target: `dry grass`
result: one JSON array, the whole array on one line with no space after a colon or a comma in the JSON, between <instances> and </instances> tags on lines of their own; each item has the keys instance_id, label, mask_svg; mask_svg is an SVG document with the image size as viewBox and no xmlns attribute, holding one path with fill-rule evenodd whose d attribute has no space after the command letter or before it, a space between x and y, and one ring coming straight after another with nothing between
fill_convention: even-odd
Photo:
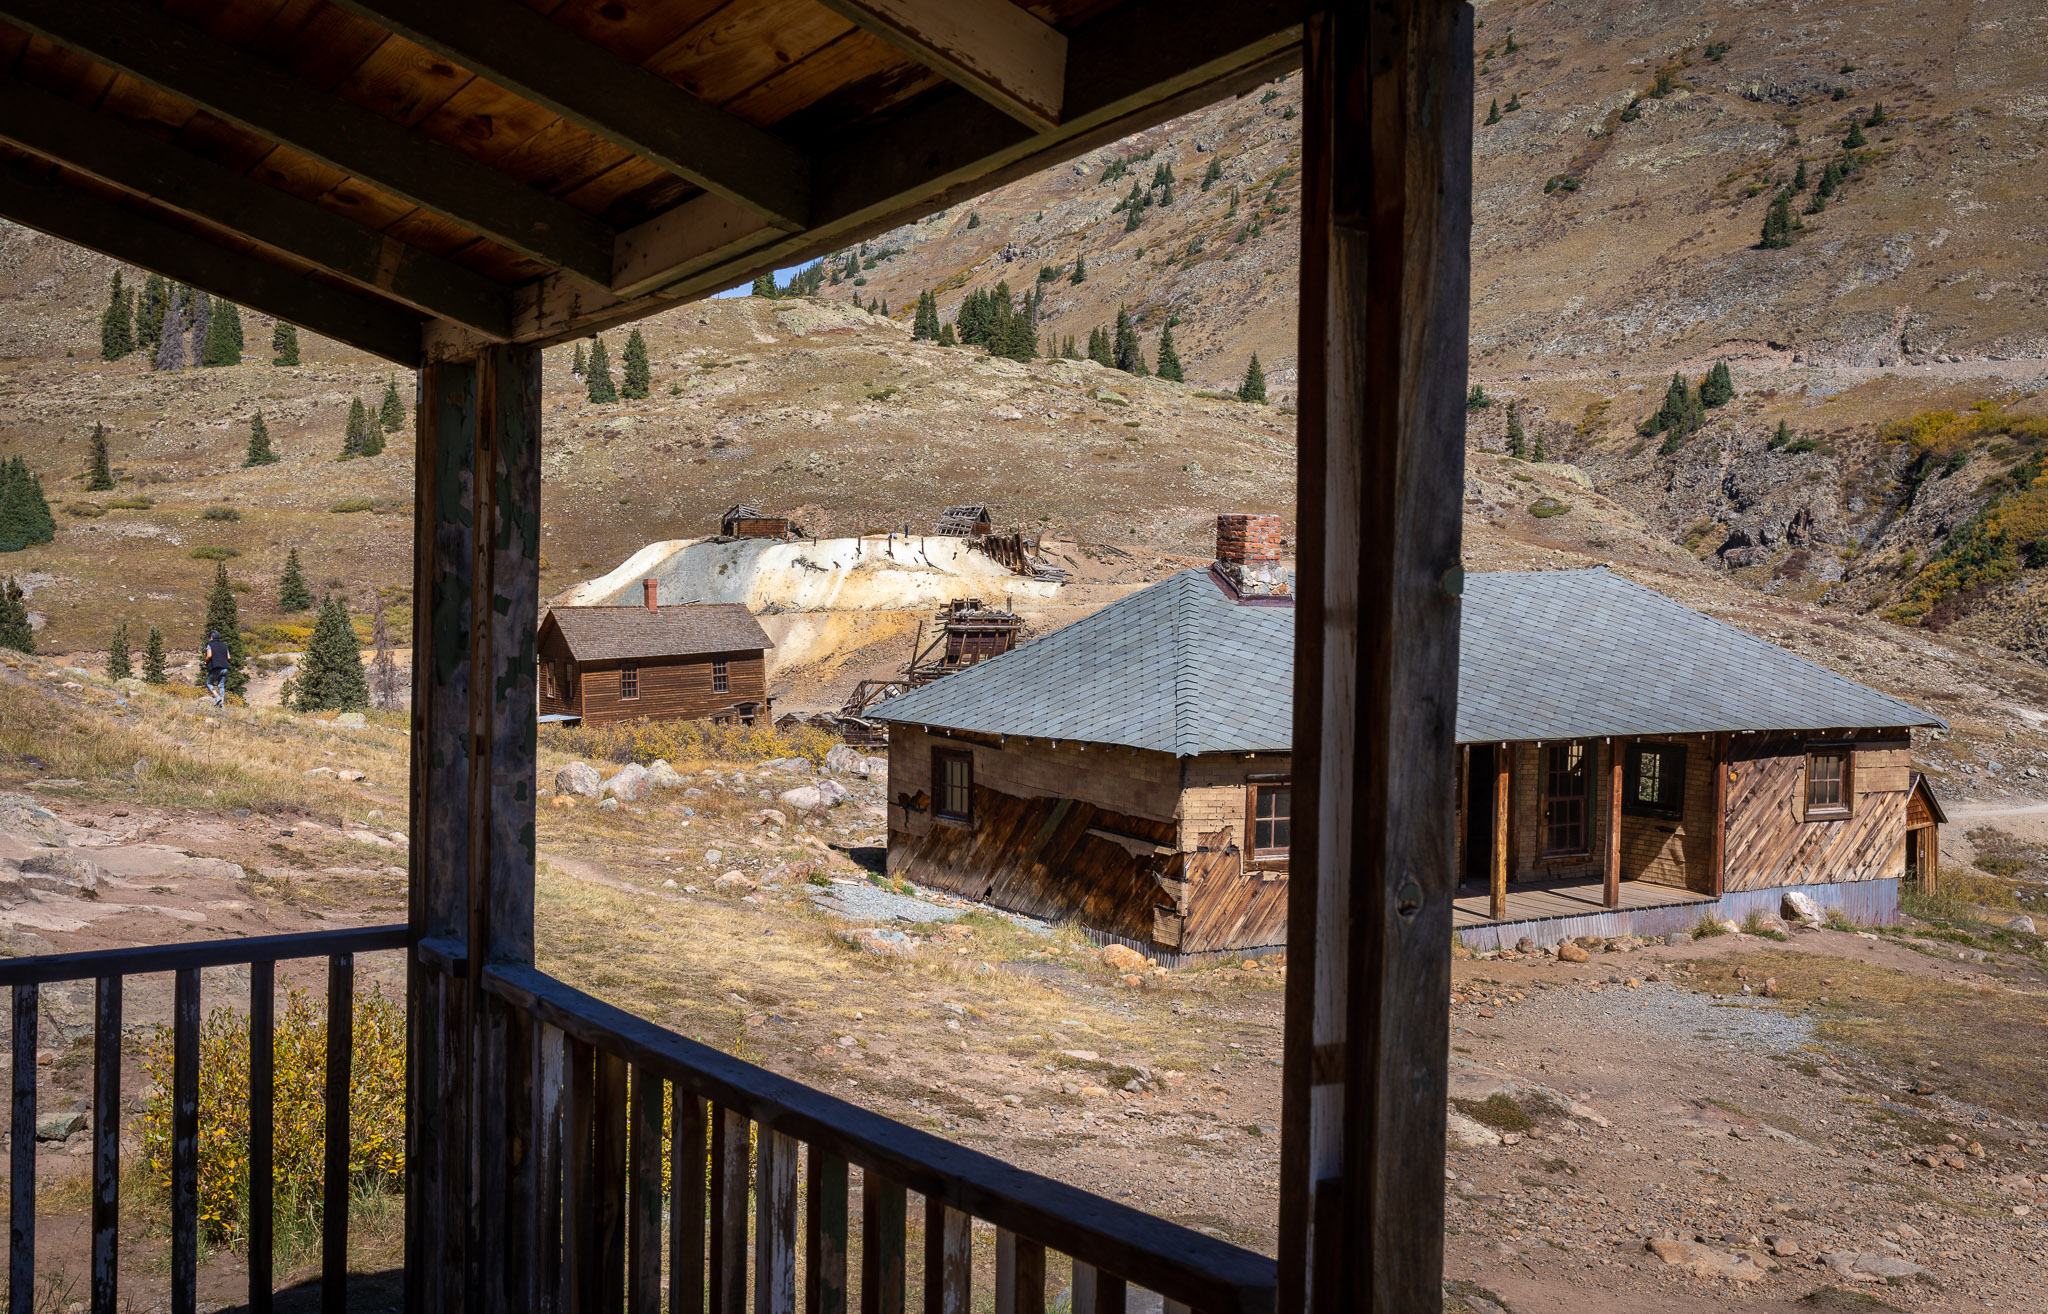
<instances>
[{"instance_id":1,"label":"dry grass","mask_svg":"<svg viewBox=\"0 0 2048 1314\"><path fill-rule=\"evenodd\" d=\"M540 731L542 750L568 758L648 764L660 758L673 764L714 761L753 762L802 756L817 764L841 740L828 732L809 726L795 726L785 732L770 725L720 726L705 722L636 720L589 727L546 726Z\"/></svg>"}]
</instances>

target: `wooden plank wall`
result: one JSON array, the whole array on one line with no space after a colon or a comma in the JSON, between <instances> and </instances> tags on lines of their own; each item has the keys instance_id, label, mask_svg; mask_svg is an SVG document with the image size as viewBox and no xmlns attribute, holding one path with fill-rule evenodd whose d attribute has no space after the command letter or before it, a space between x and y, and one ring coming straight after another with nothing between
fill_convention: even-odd
<instances>
[{"instance_id":1,"label":"wooden plank wall","mask_svg":"<svg viewBox=\"0 0 2048 1314\"><path fill-rule=\"evenodd\" d=\"M1910 736L1896 730L1813 734L1784 732L1735 736L1730 747L1727 834L1727 889L1732 891L1901 877L1905 865L1904 843ZM1853 743L1851 817L1837 820L1805 820L1803 813L1806 745L1826 741Z\"/></svg>"},{"instance_id":2,"label":"wooden plank wall","mask_svg":"<svg viewBox=\"0 0 2048 1314\"><path fill-rule=\"evenodd\" d=\"M1180 911L1170 918L1178 922L1170 941L1163 933L1158 941L1187 954L1286 944L1288 877L1285 867L1245 867L1235 825L1199 837L1197 851L1182 855L1179 864L1185 890Z\"/></svg>"},{"instance_id":3,"label":"wooden plank wall","mask_svg":"<svg viewBox=\"0 0 2048 1314\"><path fill-rule=\"evenodd\" d=\"M1624 808L1621 831L1621 878L1711 893L1714 834L1714 740L1710 734L1624 741L1624 751L1628 742L1682 744L1686 750L1682 816L1677 819L1631 815Z\"/></svg>"},{"instance_id":4,"label":"wooden plank wall","mask_svg":"<svg viewBox=\"0 0 2048 1314\"><path fill-rule=\"evenodd\" d=\"M752 702L765 709L767 698L764 657L758 649L735 653L695 655L683 658L642 661L639 665L639 698L630 701L619 698L623 662L587 663L580 667L581 692L580 707L549 707L543 698L543 711L560 710L579 713L586 725L642 718L658 720L705 718L723 713L737 703ZM713 661L722 659L728 662L728 692L713 692Z\"/></svg>"}]
</instances>

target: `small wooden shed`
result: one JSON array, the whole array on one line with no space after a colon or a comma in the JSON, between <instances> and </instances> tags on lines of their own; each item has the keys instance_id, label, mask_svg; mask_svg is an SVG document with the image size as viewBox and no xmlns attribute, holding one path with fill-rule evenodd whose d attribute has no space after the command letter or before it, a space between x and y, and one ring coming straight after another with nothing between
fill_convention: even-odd
<instances>
[{"instance_id":1,"label":"small wooden shed","mask_svg":"<svg viewBox=\"0 0 2048 1314\"><path fill-rule=\"evenodd\" d=\"M989 508L984 505L955 505L944 508L936 523L935 530L936 535L977 538L988 535L993 530L993 520Z\"/></svg>"},{"instance_id":2,"label":"small wooden shed","mask_svg":"<svg viewBox=\"0 0 2048 1314\"><path fill-rule=\"evenodd\" d=\"M539 712L543 717L593 724L633 719L696 720L752 724L772 711L765 678L765 652L775 645L743 604L654 604L654 581L647 581L647 606L555 607L542 620L538 634Z\"/></svg>"},{"instance_id":3,"label":"small wooden shed","mask_svg":"<svg viewBox=\"0 0 2048 1314\"><path fill-rule=\"evenodd\" d=\"M792 522L789 518L772 516L758 509L744 505L735 505L721 516L720 535L727 538L783 538L792 534Z\"/></svg>"}]
</instances>

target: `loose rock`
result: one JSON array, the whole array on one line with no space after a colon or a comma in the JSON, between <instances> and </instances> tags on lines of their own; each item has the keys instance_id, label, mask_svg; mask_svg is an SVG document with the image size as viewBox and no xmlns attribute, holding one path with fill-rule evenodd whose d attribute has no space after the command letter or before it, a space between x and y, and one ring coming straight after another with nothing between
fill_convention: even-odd
<instances>
[{"instance_id":1,"label":"loose rock","mask_svg":"<svg viewBox=\"0 0 2048 1314\"><path fill-rule=\"evenodd\" d=\"M572 795L596 799L602 791L602 780L598 772L587 763L575 761L562 768L556 773L555 786L559 794Z\"/></svg>"}]
</instances>

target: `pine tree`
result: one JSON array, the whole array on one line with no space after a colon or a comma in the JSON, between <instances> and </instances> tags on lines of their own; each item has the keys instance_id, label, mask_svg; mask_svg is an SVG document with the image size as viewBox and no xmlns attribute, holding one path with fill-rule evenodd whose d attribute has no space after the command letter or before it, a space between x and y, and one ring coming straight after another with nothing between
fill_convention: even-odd
<instances>
[{"instance_id":1,"label":"pine tree","mask_svg":"<svg viewBox=\"0 0 2048 1314\"><path fill-rule=\"evenodd\" d=\"M188 323L191 341L186 351L187 358L196 365L204 366L210 363L205 357L215 316L215 299L205 292L193 290L189 294L188 304L190 308Z\"/></svg>"},{"instance_id":2,"label":"pine tree","mask_svg":"<svg viewBox=\"0 0 2048 1314\"><path fill-rule=\"evenodd\" d=\"M1508 29L1504 49L1504 54L1514 54L1522 47L1515 40L1512 29Z\"/></svg>"},{"instance_id":3,"label":"pine tree","mask_svg":"<svg viewBox=\"0 0 2048 1314\"><path fill-rule=\"evenodd\" d=\"M398 707L401 678L396 664L386 619L384 599L380 591L376 597L372 639L374 650L369 683L372 704L380 710L393 710Z\"/></svg>"},{"instance_id":4,"label":"pine tree","mask_svg":"<svg viewBox=\"0 0 2048 1314\"><path fill-rule=\"evenodd\" d=\"M586 368L586 359L580 339L575 345L571 369L572 375L580 380L584 377Z\"/></svg>"},{"instance_id":5,"label":"pine tree","mask_svg":"<svg viewBox=\"0 0 2048 1314\"><path fill-rule=\"evenodd\" d=\"M253 416L244 463L245 468L275 463L280 459L271 448L267 427L261 412L257 411Z\"/></svg>"},{"instance_id":6,"label":"pine tree","mask_svg":"<svg viewBox=\"0 0 2048 1314\"><path fill-rule=\"evenodd\" d=\"M1142 370L1142 355L1135 327L1126 309L1120 305L1116 321L1112 346L1113 361L1116 368L1135 375Z\"/></svg>"},{"instance_id":7,"label":"pine tree","mask_svg":"<svg viewBox=\"0 0 2048 1314\"><path fill-rule=\"evenodd\" d=\"M919 293L912 324L914 340L936 340L939 333L939 319L934 294L928 289Z\"/></svg>"},{"instance_id":8,"label":"pine tree","mask_svg":"<svg viewBox=\"0 0 2048 1314\"><path fill-rule=\"evenodd\" d=\"M750 296L773 299L779 294L772 272L762 274L755 279L750 290Z\"/></svg>"},{"instance_id":9,"label":"pine tree","mask_svg":"<svg viewBox=\"0 0 2048 1314\"><path fill-rule=\"evenodd\" d=\"M1499 123L1503 117L1498 100L1495 98L1490 101L1490 106L1488 114L1484 121L1484 125L1489 126Z\"/></svg>"},{"instance_id":10,"label":"pine tree","mask_svg":"<svg viewBox=\"0 0 2048 1314\"><path fill-rule=\"evenodd\" d=\"M593 338L592 346L586 363L586 383L588 400L594 403L609 404L618 401L618 392L612 375L607 351L602 336Z\"/></svg>"},{"instance_id":11,"label":"pine tree","mask_svg":"<svg viewBox=\"0 0 2048 1314\"><path fill-rule=\"evenodd\" d=\"M1076 340L1072 334L1067 334L1064 339L1059 353L1060 359L1071 360L1079 360L1084 358L1076 345Z\"/></svg>"},{"instance_id":12,"label":"pine tree","mask_svg":"<svg viewBox=\"0 0 2048 1314\"><path fill-rule=\"evenodd\" d=\"M169 297L169 283L160 275L152 273L145 280L135 319L135 337L138 345L149 348L153 355L161 333Z\"/></svg>"},{"instance_id":13,"label":"pine tree","mask_svg":"<svg viewBox=\"0 0 2048 1314\"><path fill-rule=\"evenodd\" d=\"M1524 459L1528 456L1525 432L1519 418L1519 401L1510 401L1508 408L1505 447L1507 454L1518 459Z\"/></svg>"},{"instance_id":14,"label":"pine tree","mask_svg":"<svg viewBox=\"0 0 2048 1314\"><path fill-rule=\"evenodd\" d=\"M1540 463L1546 461L1546 452L1541 431L1540 429L1529 441L1529 461Z\"/></svg>"},{"instance_id":15,"label":"pine tree","mask_svg":"<svg viewBox=\"0 0 2048 1314\"><path fill-rule=\"evenodd\" d=\"M1077 255L1075 265L1069 280L1071 285L1079 285L1085 282L1087 277L1085 255Z\"/></svg>"},{"instance_id":16,"label":"pine tree","mask_svg":"<svg viewBox=\"0 0 2048 1314\"><path fill-rule=\"evenodd\" d=\"M646 344L640 329L636 325L630 332L622 357L620 393L625 399L644 400L651 396L651 376Z\"/></svg>"},{"instance_id":17,"label":"pine tree","mask_svg":"<svg viewBox=\"0 0 2048 1314\"><path fill-rule=\"evenodd\" d=\"M366 457L381 455L385 449L386 441L384 432L377 420L365 408L361 424L360 433L361 437L359 455Z\"/></svg>"},{"instance_id":18,"label":"pine tree","mask_svg":"<svg viewBox=\"0 0 2048 1314\"><path fill-rule=\"evenodd\" d=\"M248 683L246 641L239 626L238 607L224 562L217 563L216 576L206 598L206 619L199 635L199 644L203 650L208 633L218 633L228 647L230 659L227 687L230 694L245 695ZM198 682L204 685L205 669L202 661Z\"/></svg>"},{"instance_id":19,"label":"pine tree","mask_svg":"<svg viewBox=\"0 0 2048 1314\"><path fill-rule=\"evenodd\" d=\"M1147 200L1141 189L1140 184L1134 179L1131 191L1123 204L1126 216L1124 227L1125 231L1134 231L1139 227Z\"/></svg>"},{"instance_id":20,"label":"pine tree","mask_svg":"<svg viewBox=\"0 0 2048 1314\"><path fill-rule=\"evenodd\" d=\"M1504 108L1504 113L1510 113L1518 111L1522 107L1519 97L1519 92L1515 91L1511 93L1510 101Z\"/></svg>"},{"instance_id":21,"label":"pine tree","mask_svg":"<svg viewBox=\"0 0 2048 1314\"><path fill-rule=\"evenodd\" d=\"M1840 161L1832 159L1826 167L1821 180L1816 188L1816 195L1824 199L1832 196L1838 191L1845 177L1845 172Z\"/></svg>"},{"instance_id":22,"label":"pine tree","mask_svg":"<svg viewBox=\"0 0 2048 1314\"><path fill-rule=\"evenodd\" d=\"M1264 404L1267 400L1265 377L1256 350L1251 357L1243 380L1238 391L1238 399L1242 402Z\"/></svg>"},{"instance_id":23,"label":"pine tree","mask_svg":"<svg viewBox=\"0 0 2048 1314\"><path fill-rule=\"evenodd\" d=\"M1482 410L1488 408L1493 404L1492 399L1485 391L1481 384L1474 383L1469 391L1466 403L1468 411Z\"/></svg>"},{"instance_id":24,"label":"pine tree","mask_svg":"<svg viewBox=\"0 0 2048 1314\"><path fill-rule=\"evenodd\" d=\"M10 575L0 593L0 647L32 655L35 651L34 630L26 608L24 592L18 582Z\"/></svg>"},{"instance_id":25,"label":"pine tree","mask_svg":"<svg viewBox=\"0 0 2048 1314\"><path fill-rule=\"evenodd\" d=\"M1857 149L1866 145L1867 141L1858 122L1852 117L1850 121L1848 132L1843 143L1844 147L1848 149Z\"/></svg>"},{"instance_id":26,"label":"pine tree","mask_svg":"<svg viewBox=\"0 0 2048 1314\"><path fill-rule=\"evenodd\" d=\"M1203 176L1201 183L1201 190L1205 192L1209 190L1212 185L1222 177L1220 159L1212 158Z\"/></svg>"},{"instance_id":27,"label":"pine tree","mask_svg":"<svg viewBox=\"0 0 2048 1314\"><path fill-rule=\"evenodd\" d=\"M123 620L117 624L111 638L105 670L107 677L111 680L122 680L132 678L132 670L127 623Z\"/></svg>"},{"instance_id":28,"label":"pine tree","mask_svg":"<svg viewBox=\"0 0 2048 1314\"><path fill-rule=\"evenodd\" d=\"M1088 355L1090 359L1107 368L1116 368L1116 363L1111 336L1106 328L1098 326L1091 331Z\"/></svg>"},{"instance_id":29,"label":"pine tree","mask_svg":"<svg viewBox=\"0 0 2048 1314\"><path fill-rule=\"evenodd\" d=\"M210 299L210 312L201 353L201 364L207 366L239 365L242 333L239 318L239 309L231 302Z\"/></svg>"},{"instance_id":30,"label":"pine tree","mask_svg":"<svg viewBox=\"0 0 2048 1314\"><path fill-rule=\"evenodd\" d=\"M121 272L117 268L111 278L109 303L101 319L101 352L103 360L112 361L120 359L133 352L135 348L132 314L128 297L124 291Z\"/></svg>"},{"instance_id":31,"label":"pine tree","mask_svg":"<svg viewBox=\"0 0 2048 1314\"><path fill-rule=\"evenodd\" d=\"M300 364L298 336L296 326L288 322L278 321L273 330L271 347L274 353L273 364L279 366L296 366Z\"/></svg>"},{"instance_id":32,"label":"pine tree","mask_svg":"<svg viewBox=\"0 0 2048 1314\"><path fill-rule=\"evenodd\" d=\"M313 598L303 572L297 551L295 547L288 551L287 559L279 580L279 607L281 611L294 612L308 610L313 604Z\"/></svg>"},{"instance_id":33,"label":"pine tree","mask_svg":"<svg viewBox=\"0 0 2048 1314\"><path fill-rule=\"evenodd\" d=\"M1704 378L1697 393L1702 406L1708 409L1717 408L1732 400L1734 393L1731 374L1725 361L1717 361Z\"/></svg>"},{"instance_id":34,"label":"pine tree","mask_svg":"<svg viewBox=\"0 0 2048 1314\"><path fill-rule=\"evenodd\" d=\"M111 468L108 439L103 425L96 422L91 436L87 486L88 491L105 491L115 488L115 481Z\"/></svg>"},{"instance_id":35,"label":"pine tree","mask_svg":"<svg viewBox=\"0 0 2048 1314\"><path fill-rule=\"evenodd\" d=\"M162 685L168 682L166 645L160 627L152 625L149 630L143 658L142 678L147 684Z\"/></svg>"},{"instance_id":36,"label":"pine tree","mask_svg":"<svg viewBox=\"0 0 2048 1314\"><path fill-rule=\"evenodd\" d=\"M405 409L393 378L387 377L387 385L380 403L378 422L385 433L396 433L404 425Z\"/></svg>"},{"instance_id":37,"label":"pine tree","mask_svg":"<svg viewBox=\"0 0 2048 1314\"><path fill-rule=\"evenodd\" d=\"M24 459L19 454L0 466L0 551L15 551L30 546L52 541L55 535L55 523L38 477L29 470Z\"/></svg>"},{"instance_id":38,"label":"pine tree","mask_svg":"<svg viewBox=\"0 0 2048 1314\"><path fill-rule=\"evenodd\" d=\"M1677 450L1677 444L1704 426L1705 418L1700 391L1692 388L1682 373L1675 372L1659 410L1644 423L1641 430L1645 435L1666 434L1667 440L1660 453L1668 455Z\"/></svg>"},{"instance_id":39,"label":"pine tree","mask_svg":"<svg viewBox=\"0 0 2048 1314\"><path fill-rule=\"evenodd\" d=\"M1888 121L1888 116L1881 101L1875 104L1871 113L1864 121L1864 127L1880 127Z\"/></svg>"},{"instance_id":40,"label":"pine tree","mask_svg":"<svg viewBox=\"0 0 2048 1314\"><path fill-rule=\"evenodd\" d=\"M1021 362L1029 362L1038 356L1037 334L1031 318L1028 314L1014 313L1007 319L998 341L991 346L991 353Z\"/></svg>"},{"instance_id":41,"label":"pine tree","mask_svg":"<svg viewBox=\"0 0 2048 1314\"><path fill-rule=\"evenodd\" d=\"M1783 450L1794 438L1787 422L1781 418L1773 435L1767 442L1768 448L1772 450Z\"/></svg>"},{"instance_id":42,"label":"pine tree","mask_svg":"<svg viewBox=\"0 0 2048 1314\"><path fill-rule=\"evenodd\" d=\"M1803 157L1799 162L1792 183L1793 192L1804 192L1809 184L1807 162Z\"/></svg>"},{"instance_id":43,"label":"pine tree","mask_svg":"<svg viewBox=\"0 0 2048 1314\"><path fill-rule=\"evenodd\" d=\"M978 212L971 211L968 220L966 227L971 230L981 226L981 222Z\"/></svg>"},{"instance_id":44,"label":"pine tree","mask_svg":"<svg viewBox=\"0 0 2048 1314\"><path fill-rule=\"evenodd\" d=\"M367 439L366 430L370 427L366 409L360 397L353 397L351 401L345 424L344 445L341 459L350 459L363 455Z\"/></svg>"},{"instance_id":45,"label":"pine tree","mask_svg":"<svg viewBox=\"0 0 2048 1314\"><path fill-rule=\"evenodd\" d=\"M182 287L172 284L167 288L164 312L157 336L157 347L152 359L152 368L158 371L176 371L186 366L185 337L186 304Z\"/></svg>"},{"instance_id":46,"label":"pine tree","mask_svg":"<svg viewBox=\"0 0 2048 1314\"><path fill-rule=\"evenodd\" d=\"M941 325L937 340L940 346L951 347L958 345L954 325L949 323Z\"/></svg>"},{"instance_id":47,"label":"pine tree","mask_svg":"<svg viewBox=\"0 0 2048 1314\"><path fill-rule=\"evenodd\" d=\"M337 597L325 600L295 677L295 710L302 713L320 710L365 710L369 704L368 688L363 668L360 647L343 600Z\"/></svg>"},{"instance_id":48,"label":"pine tree","mask_svg":"<svg viewBox=\"0 0 2048 1314\"><path fill-rule=\"evenodd\" d=\"M1156 375L1162 379L1174 382L1184 382L1183 368L1174 348L1170 320L1162 330L1158 347Z\"/></svg>"},{"instance_id":49,"label":"pine tree","mask_svg":"<svg viewBox=\"0 0 2048 1314\"><path fill-rule=\"evenodd\" d=\"M1790 207L1790 192L1781 191L1768 210L1763 226L1760 246L1765 249L1777 249L1791 246L1793 239L1793 219Z\"/></svg>"}]
</instances>

